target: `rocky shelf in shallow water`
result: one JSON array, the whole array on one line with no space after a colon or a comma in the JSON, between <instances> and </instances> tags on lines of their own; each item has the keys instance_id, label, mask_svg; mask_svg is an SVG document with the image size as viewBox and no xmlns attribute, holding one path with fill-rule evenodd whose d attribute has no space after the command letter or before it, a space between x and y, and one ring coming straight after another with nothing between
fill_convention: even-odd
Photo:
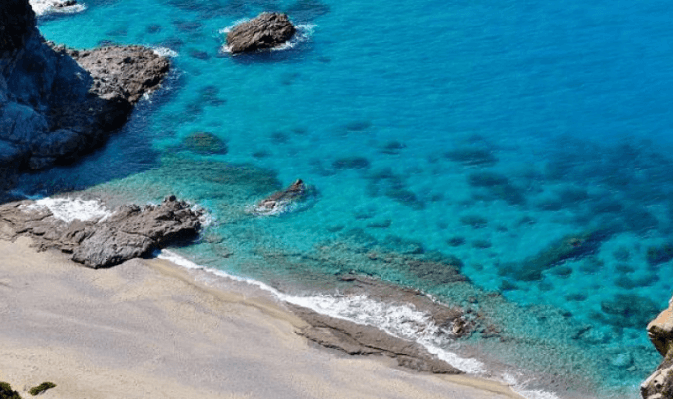
<instances>
[{"instance_id":1,"label":"rocky shelf in shallow water","mask_svg":"<svg viewBox=\"0 0 673 399\"><path fill-rule=\"evenodd\" d=\"M201 227L200 220L201 212L191 209L190 205L171 196L167 198L159 205L142 207L135 205L122 206L110 215L91 220L83 221L77 219L67 222L58 218L48 208L37 205L32 201L23 201L0 206L0 235L11 239L18 235L30 236L39 250L56 249L71 255L72 260L94 269L113 266L133 258L148 256L155 250L172 243L195 238Z\"/></svg>"},{"instance_id":2,"label":"rocky shelf in shallow water","mask_svg":"<svg viewBox=\"0 0 673 399\"><path fill-rule=\"evenodd\" d=\"M167 59L156 54L150 49L138 46L113 46L84 51L73 50L45 41L36 26L35 14L27 0L6 0L0 6L0 123L0 190L8 189L16 172L27 169L36 170L47 168L57 163L70 161L102 144L110 133L122 127L127 120L134 106L144 95L156 89L168 71L170 64Z\"/></svg>"}]
</instances>

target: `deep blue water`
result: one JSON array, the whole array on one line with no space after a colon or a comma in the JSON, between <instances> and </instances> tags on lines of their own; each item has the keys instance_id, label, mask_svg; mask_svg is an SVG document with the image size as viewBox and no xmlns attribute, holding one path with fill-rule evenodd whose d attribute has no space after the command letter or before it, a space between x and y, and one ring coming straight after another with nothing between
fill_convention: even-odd
<instances>
[{"instance_id":1,"label":"deep blue water","mask_svg":"<svg viewBox=\"0 0 673 399\"><path fill-rule=\"evenodd\" d=\"M39 27L47 39L84 49L108 42L166 47L176 51L173 73L163 89L141 104L130 123L103 148L77 165L23 178L24 192L47 194L66 189L88 189L137 201L156 201L171 192L207 208L215 220L199 243L181 251L199 263L279 285L354 270L418 288L444 299L460 297L447 286L397 271L341 260L339 266L318 262L279 262L268 253L313 254L317 246L342 241L366 248L372 239L396 251L437 251L460 258L463 272L481 290L500 293L520 310L502 316L512 333L548 344L553 357L565 345L595 360L591 365L599 385L623 387L619 394L636 396L638 383L657 365L658 357L648 341L644 326L670 299L673 268L664 245L672 241L673 213L672 133L673 66L671 8L664 1L626 2L431 1L233 0L90 0L84 13L42 19ZM286 11L306 36L291 49L235 58L223 52L224 28L264 10ZM246 206L299 178L314 186L320 195L303 210L278 217L258 218L245 212ZM226 143L227 152L196 151L184 141L193 132L210 132ZM565 239L565 247L579 245L582 249L558 262L543 264L558 255L558 242ZM535 358L536 349L512 346L505 360ZM540 306L561 318L545 328L544 314L531 325L524 315L538 314ZM564 367L583 367L580 360L564 359Z\"/></svg>"}]
</instances>

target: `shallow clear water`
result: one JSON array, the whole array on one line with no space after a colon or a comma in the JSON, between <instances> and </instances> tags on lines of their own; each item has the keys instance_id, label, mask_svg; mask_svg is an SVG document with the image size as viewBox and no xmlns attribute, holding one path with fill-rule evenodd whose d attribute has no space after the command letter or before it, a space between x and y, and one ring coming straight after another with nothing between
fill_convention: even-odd
<instances>
[{"instance_id":1,"label":"shallow clear water","mask_svg":"<svg viewBox=\"0 0 673 399\"><path fill-rule=\"evenodd\" d=\"M482 293L499 292L515 307L501 314L500 321L512 335L542 343L552 352L543 354L534 345L496 349L487 338L476 344L508 361L516 358L533 367L545 357L577 353L586 355L598 383L635 397L638 383L657 365L658 357L648 341L644 326L669 301L673 271L670 259L657 260L653 249L671 241L673 172L670 100L673 92L670 9L662 0L646 3L572 1L560 3L497 1L446 2L356 1L90 0L81 14L42 18L39 27L47 39L83 49L107 42L165 47L176 51L174 71L162 91L140 104L131 122L102 149L76 165L23 178L23 192L47 195L65 189L84 189L137 201L156 201L170 192L206 207L214 219L201 241L181 252L199 263L271 283L289 290L327 289L330 276L352 270L417 288L468 307L467 295L429 275L424 277L407 270L375 266L348 255L380 247L401 253L439 252L461 259L463 272ZM306 38L287 50L233 58L222 50L224 28L264 10L287 11ZM257 218L246 212L247 206L299 178L314 186L320 194L300 210L277 217ZM210 132L226 143L227 151L196 148L186 141L193 132ZM555 366L581 369L583 360L569 355ZM336 251L338 242L350 249Z\"/></svg>"}]
</instances>

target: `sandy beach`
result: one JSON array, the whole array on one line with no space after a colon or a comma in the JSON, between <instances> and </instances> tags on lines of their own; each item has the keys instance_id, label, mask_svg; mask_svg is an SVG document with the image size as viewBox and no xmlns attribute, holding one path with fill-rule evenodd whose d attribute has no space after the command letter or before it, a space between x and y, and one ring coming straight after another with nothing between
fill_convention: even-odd
<instances>
[{"instance_id":1,"label":"sandy beach","mask_svg":"<svg viewBox=\"0 0 673 399\"><path fill-rule=\"evenodd\" d=\"M44 393L45 398L218 398L519 398L510 388L494 382L463 376L446 376L415 372L399 368L385 357L350 356L316 346L294 332L305 323L264 293L252 287L229 287L224 291L221 284L211 284L191 271L162 260L132 260L112 269L92 270L67 260L58 252L35 252L29 238L19 237L13 242L0 238L0 380L8 382L25 396L27 389L47 380L55 382L57 387Z\"/></svg>"}]
</instances>

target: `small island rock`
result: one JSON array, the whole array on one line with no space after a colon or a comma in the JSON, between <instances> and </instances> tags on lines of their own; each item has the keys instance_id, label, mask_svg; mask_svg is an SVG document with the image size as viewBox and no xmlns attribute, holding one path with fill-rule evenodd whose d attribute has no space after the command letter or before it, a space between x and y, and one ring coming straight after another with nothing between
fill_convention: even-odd
<instances>
[{"instance_id":1,"label":"small island rock","mask_svg":"<svg viewBox=\"0 0 673 399\"><path fill-rule=\"evenodd\" d=\"M277 13L263 13L253 19L240 24L234 27L227 35L226 41L228 49L234 54L254 51L276 47L290 40L296 31L295 27L289 20L287 14Z\"/></svg>"}]
</instances>

